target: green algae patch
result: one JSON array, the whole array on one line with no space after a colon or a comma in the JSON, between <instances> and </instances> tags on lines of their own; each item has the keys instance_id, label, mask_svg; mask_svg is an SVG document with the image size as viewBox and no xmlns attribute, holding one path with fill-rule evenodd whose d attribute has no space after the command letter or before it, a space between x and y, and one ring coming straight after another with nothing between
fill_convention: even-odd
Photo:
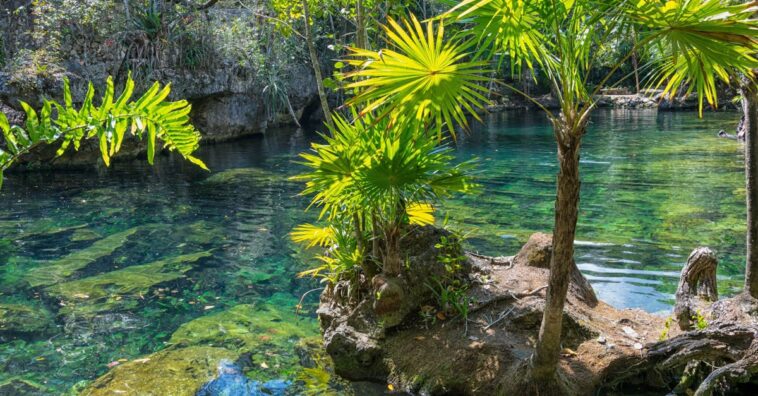
<instances>
[{"instance_id":1,"label":"green algae patch","mask_svg":"<svg viewBox=\"0 0 758 396\"><path fill-rule=\"evenodd\" d=\"M235 168L216 173L212 175L203 181L202 184L215 185L236 185L253 181L269 181L280 180L284 181L288 180L284 176L259 168Z\"/></svg>"},{"instance_id":2,"label":"green algae patch","mask_svg":"<svg viewBox=\"0 0 758 396\"><path fill-rule=\"evenodd\" d=\"M91 229L87 228L78 228L71 234L70 239L72 242L89 241L100 239L103 238L101 234Z\"/></svg>"},{"instance_id":3,"label":"green algae patch","mask_svg":"<svg viewBox=\"0 0 758 396\"><path fill-rule=\"evenodd\" d=\"M34 334L46 334L53 326L53 317L48 311L41 307L34 307L21 304L0 304L0 332Z\"/></svg>"},{"instance_id":4,"label":"green algae patch","mask_svg":"<svg viewBox=\"0 0 758 396\"><path fill-rule=\"evenodd\" d=\"M231 360L236 359L238 355L228 349L205 346L192 346L184 348L169 348L144 357L127 362L115 367L92 383L82 392L80 396L120 395L163 396L167 395L176 396L193 396L206 383L216 377L218 364L222 359Z\"/></svg>"},{"instance_id":5,"label":"green algae patch","mask_svg":"<svg viewBox=\"0 0 758 396\"><path fill-rule=\"evenodd\" d=\"M109 256L116 250L125 244L131 235L135 234L139 230L139 226L109 236L95 242L87 248L70 254L67 256L57 260L40 266L29 271L25 278L32 287L45 286L54 284L71 276L76 272L86 267L101 258Z\"/></svg>"},{"instance_id":6,"label":"green algae patch","mask_svg":"<svg viewBox=\"0 0 758 396\"><path fill-rule=\"evenodd\" d=\"M148 293L153 286L181 278L188 271L192 269L191 263L212 255L211 250L173 257L142 265L131 266L126 268L90 277L67 282L48 287L45 291L51 296L56 297L65 304L59 312L65 314L73 313L89 315L120 309L128 309L136 307L138 298Z\"/></svg>"},{"instance_id":7,"label":"green algae patch","mask_svg":"<svg viewBox=\"0 0 758 396\"><path fill-rule=\"evenodd\" d=\"M259 381L294 377L300 368L300 358L295 347L301 340L318 334L318 327L315 320L297 315L295 311L297 300L288 295L276 294L265 303L237 305L225 311L201 317L180 326L172 336L169 343L176 344L219 346L235 351L239 354L249 356L245 372L247 376Z\"/></svg>"},{"instance_id":8,"label":"green algae patch","mask_svg":"<svg viewBox=\"0 0 758 396\"><path fill-rule=\"evenodd\" d=\"M0 395L13 395L36 396L42 396L49 395L50 391L43 385L33 381L18 377L16 377L0 382Z\"/></svg>"},{"instance_id":9,"label":"green algae patch","mask_svg":"<svg viewBox=\"0 0 758 396\"><path fill-rule=\"evenodd\" d=\"M204 316L184 324L177 329L168 343L175 344L183 343L222 346L245 351L254 351L265 345L282 345L298 339L313 335L316 330L315 324L312 320L299 317L295 312L295 303L288 305L275 306L267 303L259 304L244 304L235 306L225 311Z\"/></svg>"}]
</instances>

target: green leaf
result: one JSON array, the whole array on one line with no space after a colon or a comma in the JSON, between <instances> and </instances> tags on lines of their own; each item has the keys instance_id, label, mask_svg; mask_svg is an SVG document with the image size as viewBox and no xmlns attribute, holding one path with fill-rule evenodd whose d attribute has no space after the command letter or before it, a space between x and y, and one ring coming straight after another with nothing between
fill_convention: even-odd
<instances>
[{"instance_id":1,"label":"green leaf","mask_svg":"<svg viewBox=\"0 0 758 396\"><path fill-rule=\"evenodd\" d=\"M5 114L1 112L0 113L0 131L1 131L5 134L9 131L10 127L8 120Z\"/></svg>"},{"instance_id":2,"label":"green leaf","mask_svg":"<svg viewBox=\"0 0 758 396\"><path fill-rule=\"evenodd\" d=\"M70 84L69 80L66 76L64 79L64 104L66 109L70 109L73 108L73 101L70 89Z\"/></svg>"},{"instance_id":3,"label":"green leaf","mask_svg":"<svg viewBox=\"0 0 758 396\"><path fill-rule=\"evenodd\" d=\"M153 122L149 121L147 123L148 138L147 141L147 158L149 165L153 165L154 161L156 141L156 128Z\"/></svg>"},{"instance_id":4,"label":"green leaf","mask_svg":"<svg viewBox=\"0 0 758 396\"><path fill-rule=\"evenodd\" d=\"M106 166L110 166L110 160L108 148L108 142L106 134L103 130L99 134L99 150L100 148L102 158Z\"/></svg>"}]
</instances>

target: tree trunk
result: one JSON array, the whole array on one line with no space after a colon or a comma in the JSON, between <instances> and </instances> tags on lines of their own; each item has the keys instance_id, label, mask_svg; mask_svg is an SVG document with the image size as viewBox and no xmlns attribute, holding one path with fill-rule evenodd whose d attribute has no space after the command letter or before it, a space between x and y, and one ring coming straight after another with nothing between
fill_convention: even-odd
<instances>
[{"instance_id":1,"label":"tree trunk","mask_svg":"<svg viewBox=\"0 0 758 396\"><path fill-rule=\"evenodd\" d=\"M385 232L385 254L383 262L383 273L389 277L398 276L402 270L402 264L403 262L400 251L400 243L401 231L398 225L391 225Z\"/></svg>"},{"instance_id":2,"label":"tree trunk","mask_svg":"<svg viewBox=\"0 0 758 396\"><path fill-rule=\"evenodd\" d=\"M329 108L328 100L323 83L323 78L321 70L320 63L314 40L312 36L309 7L308 0L303 0L302 2L305 21L305 37L309 53L316 80L317 87L322 109L326 123L331 127L334 125L332 120L330 106Z\"/></svg>"},{"instance_id":3,"label":"tree trunk","mask_svg":"<svg viewBox=\"0 0 758 396\"><path fill-rule=\"evenodd\" d=\"M363 0L356 0L356 47L363 49L369 49L369 44L366 21L365 12L363 5Z\"/></svg>"},{"instance_id":4,"label":"tree trunk","mask_svg":"<svg viewBox=\"0 0 758 396\"><path fill-rule=\"evenodd\" d=\"M544 313L540 329L539 337L532 363L532 378L537 381L550 381L555 373L561 349L561 333L563 310L570 281L571 270L573 265L574 245L580 194L579 161L580 143L584 130L572 130L564 125L555 124L558 143L558 158L560 169L557 179L557 193L555 207L555 219L549 281Z\"/></svg>"},{"instance_id":5,"label":"tree trunk","mask_svg":"<svg viewBox=\"0 0 758 396\"><path fill-rule=\"evenodd\" d=\"M676 293L676 301L674 309L674 314L681 330L691 330L693 317L697 315L698 304L697 299L700 298L706 301L713 302L718 301L717 280L716 276L717 272L718 261L714 252L710 248L701 247L694 250L690 255L684 268L681 273L680 280Z\"/></svg>"},{"instance_id":6,"label":"tree trunk","mask_svg":"<svg viewBox=\"0 0 758 396\"><path fill-rule=\"evenodd\" d=\"M745 134L745 158L746 180L747 228L747 245L745 287L745 291L754 298L758 298L758 86L744 77L741 85L745 114L744 126Z\"/></svg>"}]
</instances>

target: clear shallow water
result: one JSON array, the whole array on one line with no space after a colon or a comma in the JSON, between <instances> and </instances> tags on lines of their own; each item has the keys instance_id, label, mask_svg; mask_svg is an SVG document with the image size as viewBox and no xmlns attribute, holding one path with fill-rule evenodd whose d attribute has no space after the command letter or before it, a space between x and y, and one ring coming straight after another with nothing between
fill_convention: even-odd
<instances>
[{"instance_id":1,"label":"clear shallow water","mask_svg":"<svg viewBox=\"0 0 758 396\"><path fill-rule=\"evenodd\" d=\"M297 344L302 339L319 335L313 315L316 292L306 299L301 316L293 312L301 294L317 286L313 281L296 279L295 274L305 268L306 257L290 242L287 233L298 223L312 220L314 214L302 212L308 201L296 195L301 187L286 180L300 169L293 162L316 135L282 131L262 137L203 148L200 155L214 172L207 174L178 159L164 157L152 168L141 162L119 163L99 173L63 172L8 175L0 199L0 306L31 307L35 315L24 331L0 332L0 382L14 376L34 380L60 393L81 380L91 380L107 371L107 365L119 359L134 359L190 337L199 344L221 344L230 325L226 312L248 312L254 317L246 347L254 349L249 375L259 380L296 377L302 372ZM576 260L602 299L618 307L638 307L654 312L669 309L680 269L691 249L702 244L718 250L722 293L734 292L740 285L744 255L744 185L740 144L715 137L716 130L736 125L736 114L711 114L699 121L694 113L635 112L597 112L584 143L582 161L583 186ZM556 166L552 136L548 123L540 114L508 113L492 116L488 123L459 138L460 158L479 157L482 194L453 199L441 208L455 225L471 233L469 248L491 255L513 255L533 231L551 231ZM220 328L215 334L198 336L201 328Z\"/></svg>"}]
</instances>

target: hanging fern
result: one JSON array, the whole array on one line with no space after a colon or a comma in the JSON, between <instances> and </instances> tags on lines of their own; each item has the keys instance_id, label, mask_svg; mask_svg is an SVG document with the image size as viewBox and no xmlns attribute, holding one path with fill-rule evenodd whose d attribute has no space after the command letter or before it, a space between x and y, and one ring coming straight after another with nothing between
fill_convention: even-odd
<instances>
[{"instance_id":1,"label":"hanging fern","mask_svg":"<svg viewBox=\"0 0 758 396\"><path fill-rule=\"evenodd\" d=\"M84 139L97 139L104 164L109 167L111 158L118 153L127 132L147 142L147 160L153 165L157 141L162 142L163 147L171 151L176 151L189 161L207 170L205 163L191 155L199 146L200 135L190 122L189 115L192 106L185 100L170 102L166 100L170 92L170 84L163 86L157 82L141 97L135 101L131 100L134 88L134 82L129 75L122 94L116 99L112 77L107 79L105 93L98 107L93 102L95 91L91 82L80 109L74 107L68 79L64 81L64 104L46 99L39 113L24 101L21 105L26 114L25 125L10 125L6 116L0 111L0 129L4 136L4 145L0 147L0 186L2 186L2 174L20 157L39 145L61 143L56 155L61 156L71 145L77 151Z\"/></svg>"}]
</instances>

